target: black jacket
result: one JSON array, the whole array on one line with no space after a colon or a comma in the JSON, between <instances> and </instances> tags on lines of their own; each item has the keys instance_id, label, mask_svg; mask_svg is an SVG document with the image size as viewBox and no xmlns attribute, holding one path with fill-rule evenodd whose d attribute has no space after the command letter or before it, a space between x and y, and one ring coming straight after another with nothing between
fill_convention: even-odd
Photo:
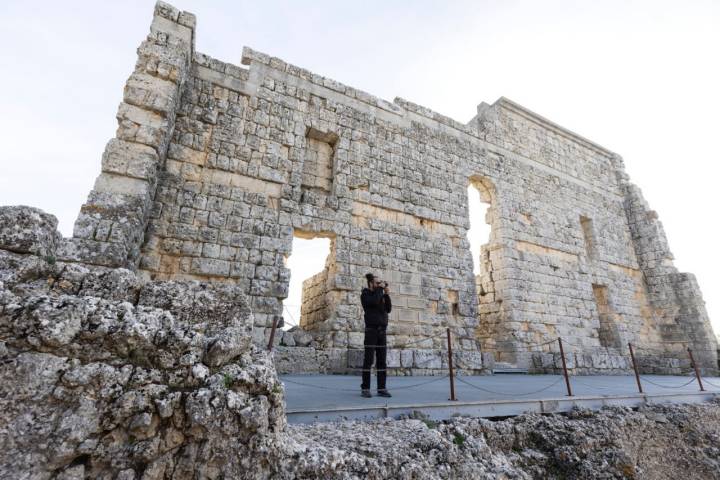
<instances>
[{"instance_id":1,"label":"black jacket","mask_svg":"<svg viewBox=\"0 0 720 480\"><path fill-rule=\"evenodd\" d=\"M383 288L378 288L372 291L368 288L363 288L361 295L361 301L364 311L365 327L386 327L388 323L388 315L391 311L391 303L390 296L384 293Z\"/></svg>"}]
</instances>

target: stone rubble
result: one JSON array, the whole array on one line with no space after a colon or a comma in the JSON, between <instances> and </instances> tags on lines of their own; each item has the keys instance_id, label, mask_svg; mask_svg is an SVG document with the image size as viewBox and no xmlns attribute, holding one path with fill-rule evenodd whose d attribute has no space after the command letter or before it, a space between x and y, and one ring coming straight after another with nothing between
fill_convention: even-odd
<instances>
[{"instance_id":1,"label":"stone rubble","mask_svg":"<svg viewBox=\"0 0 720 480\"><path fill-rule=\"evenodd\" d=\"M333 472L324 471L317 478L340 479L360 478L377 479L675 479L720 479L720 402L696 405L648 406L635 411L620 407L606 408L598 412L576 410L567 414L525 415L501 421L462 417L436 423L418 414L409 419L366 422L339 422L311 425L293 425L289 427L290 435L313 448L341 449L346 462Z\"/></svg>"}]
</instances>

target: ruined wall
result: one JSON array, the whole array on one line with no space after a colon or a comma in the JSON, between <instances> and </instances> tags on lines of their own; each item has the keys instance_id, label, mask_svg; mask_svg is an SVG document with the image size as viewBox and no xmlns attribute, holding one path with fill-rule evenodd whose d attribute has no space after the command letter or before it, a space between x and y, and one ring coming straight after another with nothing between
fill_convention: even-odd
<instances>
[{"instance_id":1,"label":"ruined wall","mask_svg":"<svg viewBox=\"0 0 720 480\"><path fill-rule=\"evenodd\" d=\"M175 115L181 100L183 87L190 70L194 46L195 16L187 12L181 12L160 1L156 6L148 37L138 48L138 59L134 70L126 84L117 114L118 126L116 137L108 142L102 157L102 170L75 223L72 240L64 242L58 254L67 260L112 267L136 267L155 193L159 173L162 169L175 122Z\"/></svg>"},{"instance_id":2,"label":"ruined wall","mask_svg":"<svg viewBox=\"0 0 720 480\"><path fill-rule=\"evenodd\" d=\"M446 326L466 338L457 345L482 369L478 350L493 352L499 360L530 366L532 355L516 352L561 336L577 349L623 352L628 342L656 345L671 338L692 341L710 350L716 347L699 291L691 276L677 273L664 251L664 235L625 176L620 157L502 97L494 105L480 104L477 116L465 125L399 98L391 103L245 47L240 68L193 51L194 19L159 3L148 40L141 45L139 63L129 81L118 117L121 124L103 159L103 171L76 224L73 255L101 263L134 266L151 279L198 279L238 284L249 297L255 317L255 342L267 342L272 321L281 314L291 272L284 265L295 236L333 238L325 272L325 319L314 319L311 328L317 346L343 365L351 362L346 350L362 346L363 324L359 296L366 272L373 271L392 283L394 308L388 332L388 343L400 352L411 342L414 356L405 363L420 368L419 358L440 366ZM490 205L491 239L482 252L483 273L476 285L467 235L469 224L466 188L475 184ZM604 368L590 360L587 368Z\"/></svg>"},{"instance_id":3,"label":"ruined wall","mask_svg":"<svg viewBox=\"0 0 720 480\"><path fill-rule=\"evenodd\" d=\"M507 286L511 291L509 310L495 323L485 323L483 334L497 342L499 350L510 349L514 338L520 337L531 343L540 343L544 339L560 336L578 350L590 350L604 347L624 349L629 341L639 344L658 340L651 315L624 208L624 194L616 178L616 155L505 99L501 99L492 106L481 104L474 122L481 137L519 155L532 159L539 174L526 169L520 178L497 186L501 223L506 225L494 255L502 262L502 268L494 272L496 290L502 291Z\"/></svg>"},{"instance_id":4,"label":"ruined wall","mask_svg":"<svg viewBox=\"0 0 720 480\"><path fill-rule=\"evenodd\" d=\"M327 309L328 307L326 296L328 292L327 285L327 271L324 270L303 281L302 288L302 299L300 325L304 330L314 330L315 325L322 322L328 317Z\"/></svg>"}]
</instances>

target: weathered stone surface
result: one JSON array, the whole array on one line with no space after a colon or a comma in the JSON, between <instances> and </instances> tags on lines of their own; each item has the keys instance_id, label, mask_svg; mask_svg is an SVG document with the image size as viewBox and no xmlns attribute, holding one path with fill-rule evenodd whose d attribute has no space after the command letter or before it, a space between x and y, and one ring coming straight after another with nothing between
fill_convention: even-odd
<instances>
[{"instance_id":1,"label":"weathered stone surface","mask_svg":"<svg viewBox=\"0 0 720 480\"><path fill-rule=\"evenodd\" d=\"M57 231L57 219L53 216L35 208L22 206L2 206L0 210L0 250L6 250L17 253L31 253L42 256L54 256L56 247L60 237Z\"/></svg>"},{"instance_id":2,"label":"weathered stone surface","mask_svg":"<svg viewBox=\"0 0 720 480\"><path fill-rule=\"evenodd\" d=\"M324 478L348 478L351 472L362 472L364 478L490 479L505 478L529 479L548 478L665 478L720 479L720 450L716 445L720 420L720 406L713 404L645 407L637 411L620 408L608 408L598 412L576 410L564 415L525 415L502 421L468 418L458 418L445 422L434 422L419 415L415 419L333 423L289 427L290 434L305 445L308 458L324 450L322 465L335 457L334 471L320 474Z\"/></svg>"},{"instance_id":3,"label":"weathered stone surface","mask_svg":"<svg viewBox=\"0 0 720 480\"><path fill-rule=\"evenodd\" d=\"M250 344L252 316L242 291L231 285L174 282L142 283L131 271L69 264L50 264L42 257L0 251L0 397L0 477L9 478L215 478L221 473L230 478L265 478L268 474L256 469L255 462L268 463L267 455L289 441L282 433L285 427L282 390L270 357Z\"/></svg>"},{"instance_id":4,"label":"weathered stone surface","mask_svg":"<svg viewBox=\"0 0 720 480\"><path fill-rule=\"evenodd\" d=\"M313 341L312 335L311 335L303 330L298 328L292 332L292 336L296 345L300 347L304 347L309 346Z\"/></svg>"},{"instance_id":5,"label":"weathered stone surface","mask_svg":"<svg viewBox=\"0 0 720 480\"><path fill-rule=\"evenodd\" d=\"M273 349L273 358L275 367L280 374L295 373L322 373L324 365L321 365L316 349L308 347L298 347L292 346L288 347L280 346Z\"/></svg>"}]
</instances>

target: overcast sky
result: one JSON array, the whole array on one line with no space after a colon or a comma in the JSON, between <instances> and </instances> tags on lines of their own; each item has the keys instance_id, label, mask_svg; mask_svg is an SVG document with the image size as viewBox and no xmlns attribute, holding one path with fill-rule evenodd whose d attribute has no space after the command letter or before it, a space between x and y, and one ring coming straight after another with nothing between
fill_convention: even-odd
<instances>
[{"instance_id":1,"label":"overcast sky","mask_svg":"<svg viewBox=\"0 0 720 480\"><path fill-rule=\"evenodd\" d=\"M196 50L238 65L244 44L391 101L398 95L466 123L474 115L477 104L504 96L622 155L630 175L662 220L679 269L697 274L716 331L720 332L720 249L718 245L719 169L717 113L720 109L720 1L420 1L205 1L177 0L173 5L198 15ZM0 77L0 142L0 204L34 205L58 216L62 233L70 236L73 222L99 171L101 152L116 130L115 112L136 57L135 49L148 32L154 1L97 2L4 0L0 5L0 49L3 73Z\"/></svg>"}]
</instances>

